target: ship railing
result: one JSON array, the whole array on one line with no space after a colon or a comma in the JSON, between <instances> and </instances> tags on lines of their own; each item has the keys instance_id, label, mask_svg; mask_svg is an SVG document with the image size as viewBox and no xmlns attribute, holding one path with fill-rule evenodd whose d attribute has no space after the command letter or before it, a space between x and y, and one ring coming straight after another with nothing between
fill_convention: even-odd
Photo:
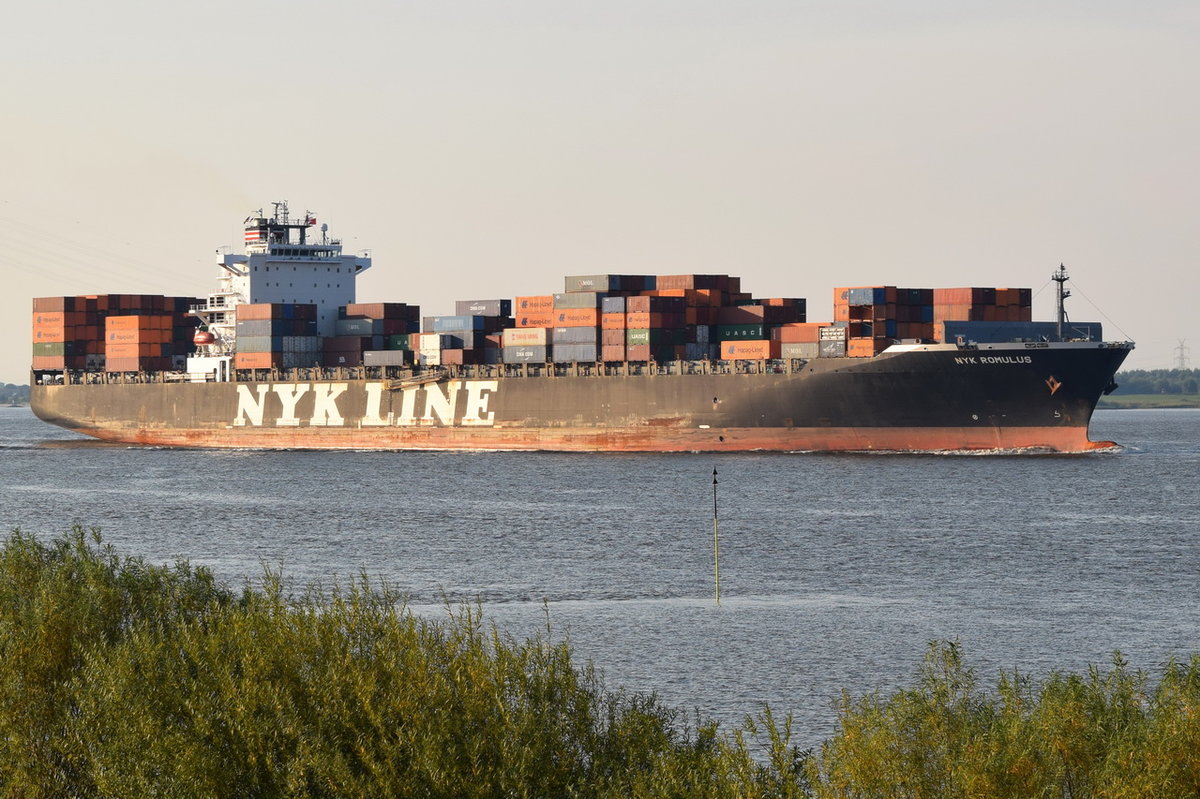
<instances>
[{"instance_id":1,"label":"ship railing","mask_svg":"<svg viewBox=\"0 0 1200 799\"><path fill-rule=\"evenodd\" d=\"M638 362L596 362L444 365L436 367L381 366L328 367L316 365L308 367L234 370L230 379L234 382L272 381L276 382L385 380L389 390L401 390L444 380L591 377L642 376L646 377L727 374L790 374L801 370L808 361L804 359L779 360L737 360ZM184 370L156 372L108 372L101 370L38 371L38 379L40 383L96 384L162 383L199 382L196 376Z\"/></svg>"}]
</instances>

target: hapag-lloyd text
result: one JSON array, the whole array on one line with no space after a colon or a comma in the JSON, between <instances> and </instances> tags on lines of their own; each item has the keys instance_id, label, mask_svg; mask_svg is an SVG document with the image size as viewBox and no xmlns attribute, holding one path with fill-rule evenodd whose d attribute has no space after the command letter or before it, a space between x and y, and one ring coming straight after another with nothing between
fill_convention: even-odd
<instances>
[{"instance_id":1,"label":"hapag-lloyd text","mask_svg":"<svg viewBox=\"0 0 1200 799\"><path fill-rule=\"evenodd\" d=\"M451 380L440 384L432 383L391 393L386 412L384 398L386 387L383 382L369 382L364 385L365 409L360 418L351 418L350 424L363 427L402 426L490 426L494 424L494 413L489 408L490 398L500 387L496 380ZM237 385L238 406L233 424L237 426L263 426L269 424L284 427L310 426L339 427L348 424L338 403L349 388L348 382L328 383L260 383L252 386Z\"/></svg>"}]
</instances>

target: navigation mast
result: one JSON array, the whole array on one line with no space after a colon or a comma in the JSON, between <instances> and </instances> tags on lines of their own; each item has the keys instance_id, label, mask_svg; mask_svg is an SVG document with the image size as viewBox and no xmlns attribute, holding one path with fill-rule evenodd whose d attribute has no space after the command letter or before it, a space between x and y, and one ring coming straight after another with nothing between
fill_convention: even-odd
<instances>
[{"instance_id":1,"label":"navigation mast","mask_svg":"<svg viewBox=\"0 0 1200 799\"><path fill-rule=\"evenodd\" d=\"M1057 337L1059 341L1063 341L1063 331L1064 325L1068 323L1067 316L1065 309L1065 300L1071 296L1071 292L1065 288L1065 283L1069 278L1064 264L1060 263L1059 269L1052 275L1052 279L1058 284L1057 291L1056 312L1057 310Z\"/></svg>"}]
</instances>

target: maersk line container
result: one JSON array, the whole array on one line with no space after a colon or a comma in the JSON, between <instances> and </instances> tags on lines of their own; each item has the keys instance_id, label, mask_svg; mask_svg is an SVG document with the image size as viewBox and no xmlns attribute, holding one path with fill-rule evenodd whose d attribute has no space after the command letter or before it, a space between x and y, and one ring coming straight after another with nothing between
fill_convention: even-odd
<instances>
[{"instance_id":1,"label":"maersk line container","mask_svg":"<svg viewBox=\"0 0 1200 799\"><path fill-rule=\"evenodd\" d=\"M512 317L512 300L506 299L491 299L489 300L456 300L455 309L457 315L465 315L499 317Z\"/></svg>"},{"instance_id":2,"label":"maersk line container","mask_svg":"<svg viewBox=\"0 0 1200 799\"><path fill-rule=\"evenodd\" d=\"M543 363L547 362L548 348L544 346L506 346L502 348L503 362L512 364L529 363Z\"/></svg>"},{"instance_id":3,"label":"maersk line container","mask_svg":"<svg viewBox=\"0 0 1200 799\"><path fill-rule=\"evenodd\" d=\"M580 327L558 327L551 329L551 343L556 349L559 345L574 344L596 344L599 340L598 328L594 327L578 326Z\"/></svg>"}]
</instances>

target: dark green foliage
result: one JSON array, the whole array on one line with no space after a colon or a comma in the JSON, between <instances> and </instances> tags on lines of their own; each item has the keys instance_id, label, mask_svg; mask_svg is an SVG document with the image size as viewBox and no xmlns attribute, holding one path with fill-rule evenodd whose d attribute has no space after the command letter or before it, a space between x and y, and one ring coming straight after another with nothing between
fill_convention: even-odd
<instances>
[{"instance_id":1,"label":"dark green foliage","mask_svg":"<svg viewBox=\"0 0 1200 799\"><path fill-rule=\"evenodd\" d=\"M1170 370L1131 370L1118 373L1115 379L1119 386L1112 396L1136 394L1196 394L1198 384L1200 384L1200 370L1189 370L1174 369Z\"/></svg>"},{"instance_id":2,"label":"dark green foliage","mask_svg":"<svg viewBox=\"0 0 1200 799\"><path fill-rule=\"evenodd\" d=\"M482 623L478 608L448 608L445 619L426 619L407 612L398 598L365 582L289 598L277 576L268 574L261 589L235 594L214 584L209 573L180 564L166 569L119 557L79 529L48 547L15 532L0 551L0 641L4 678L0 691L0 793L8 797L66 796L313 797L787 796L799 761L769 714L762 723L772 762L756 762L742 736L721 737L713 723L701 723L694 734L674 726L675 715L652 697L608 692L592 669L573 666L568 645L537 637L525 642L510 641Z\"/></svg>"},{"instance_id":3,"label":"dark green foliage","mask_svg":"<svg viewBox=\"0 0 1200 799\"><path fill-rule=\"evenodd\" d=\"M843 702L839 731L807 765L817 797L978 797L1148 798L1200 796L1200 658L1168 665L1156 690L1149 689L1145 674L1130 671L1118 652L1109 671L1091 668L1086 675L1054 673L1039 685L1017 674L1002 674L994 696L978 691L973 673L962 664L957 644L932 643L915 687L884 699L874 695Z\"/></svg>"},{"instance_id":4,"label":"dark green foliage","mask_svg":"<svg viewBox=\"0 0 1200 799\"><path fill-rule=\"evenodd\" d=\"M574 666L568 644L552 642L548 633L522 642L508 639L482 621L478 607L447 608L444 618L417 617L397 597L361 579L347 586L289 596L277 575L267 574L261 587L234 593L185 563L163 568L115 555L95 534L78 529L48 545L14 532L0 550L0 798L14 797L622 797L933 799L1179 797L1200 795L1200 658L1167 664L1156 687L1117 656L1109 670L1053 674L1037 683L1018 673L1002 674L994 692L983 692L955 644L932 643L912 687L888 696L843 697L838 732L815 752L800 752L791 742L791 719L778 720L768 707L731 734L698 717L691 729L652 696L607 691L593 669Z\"/></svg>"},{"instance_id":5,"label":"dark green foliage","mask_svg":"<svg viewBox=\"0 0 1200 799\"><path fill-rule=\"evenodd\" d=\"M30 389L29 385L18 385L3 383L0 386L0 405L26 405L29 403Z\"/></svg>"}]
</instances>

